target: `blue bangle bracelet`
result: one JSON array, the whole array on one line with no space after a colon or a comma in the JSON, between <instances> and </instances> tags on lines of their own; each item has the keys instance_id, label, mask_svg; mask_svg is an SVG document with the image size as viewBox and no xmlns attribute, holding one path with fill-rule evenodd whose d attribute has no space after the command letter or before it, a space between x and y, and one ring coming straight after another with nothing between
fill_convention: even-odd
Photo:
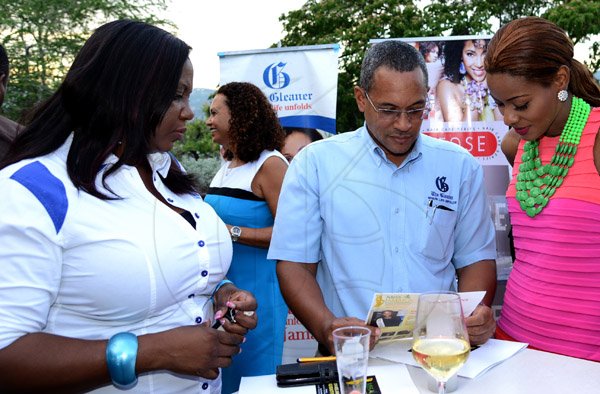
<instances>
[{"instance_id":1,"label":"blue bangle bracelet","mask_svg":"<svg viewBox=\"0 0 600 394\"><path fill-rule=\"evenodd\" d=\"M138 340L136 335L128 332L123 332L113 335L108 342L106 350L106 360L110 376L114 386L121 389L128 389L134 386L137 382L137 377L135 372L135 368L138 348Z\"/></svg>"},{"instance_id":2,"label":"blue bangle bracelet","mask_svg":"<svg viewBox=\"0 0 600 394\"><path fill-rule=\"evenodd\" d=\"M214 297L218 291L221 287L227 284L233 284L233 282L229 280L225 279L223 279L216 287L211 296L211 299L214 299Z\"/></svg>"}]
</instances>

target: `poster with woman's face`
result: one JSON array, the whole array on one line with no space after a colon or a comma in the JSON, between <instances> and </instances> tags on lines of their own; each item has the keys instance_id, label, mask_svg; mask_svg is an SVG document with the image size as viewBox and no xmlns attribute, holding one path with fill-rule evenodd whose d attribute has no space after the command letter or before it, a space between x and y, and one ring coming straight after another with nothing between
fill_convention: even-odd
<instances>
[{"instance_id":1,"label":"poster with woman's face","mask_svg":"<svg viewBox=\"0 0 600 394\"><path fill-rule=\"evenodd\" d=\"M508 165L500 150L500 141L508 129L503 122L502 116L488 89L484 64L489 38L481 36L461 36L457 37L419 39L409 42L419 50L426 62L429 78L428 91L429 109L421 129L423 133L455 142L468 150L477 158L486 164Z\"/></svg>"}]
</instances>

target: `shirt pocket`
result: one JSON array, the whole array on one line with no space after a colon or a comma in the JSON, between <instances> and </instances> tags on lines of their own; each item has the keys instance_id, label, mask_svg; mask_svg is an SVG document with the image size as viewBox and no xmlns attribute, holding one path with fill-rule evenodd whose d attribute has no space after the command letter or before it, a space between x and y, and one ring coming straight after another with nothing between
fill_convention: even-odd
<instances>
[{"instance_id":1,"label":"shirt pocket","mask_svg":"<svg viewBox=\"0 0 600 394\"><path fill-rule=\"evenodd\" d=\"M446 263L451 256L454 248L453 239L457 217L456 211L441 205L428 208L426 220L422 227L421 240L421 254L429 259L438 260Z\"/></svg>"}]
</instances>

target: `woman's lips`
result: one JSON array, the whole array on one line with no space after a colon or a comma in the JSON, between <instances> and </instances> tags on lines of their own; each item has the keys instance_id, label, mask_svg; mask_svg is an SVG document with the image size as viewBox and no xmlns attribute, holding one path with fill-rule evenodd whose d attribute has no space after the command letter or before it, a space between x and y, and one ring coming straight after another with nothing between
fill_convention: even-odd
<instances>
[{"instance_id":1,"label":"woman's lips","mask_svg":"<svg viewBox=\"0 0 600 394\"><path fill-rule=\"evenodd\" d=\"M516 133L522 136L526 134L529 130L529 128L527 127L523 128L519 128L515 127L513 128Z\"/></svg>"}]
</instances>

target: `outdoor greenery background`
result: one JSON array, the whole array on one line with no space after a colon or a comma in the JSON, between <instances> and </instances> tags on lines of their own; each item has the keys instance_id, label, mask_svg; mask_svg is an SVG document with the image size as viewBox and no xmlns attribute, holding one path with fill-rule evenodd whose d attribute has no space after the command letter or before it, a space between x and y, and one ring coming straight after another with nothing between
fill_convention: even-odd
<instances>
[{"instance_id":1,"label":"outdoor greenery background","mask_svg":"<svg viewBox=\"0 0 600 394\"><path fill-rule=\"evenodd\" d=\"M492 34L501 25L515 18L531 15L541 16L554 22L566 30L574 43L581 43L600 33L600 0L442 0L420 1L396 0L308 0L301 8L280 16L284 29L284 37L273 37L273 41L288 46L340 43L343 50L340 56L337 107L337 131L343 132L357 128L364 122L354 103L352 87L357 82L363 53L370 39L381 38L445 36L455 31L471 34ZM57 88L80 47L95 27L105 22L119 18L130 18L151 22L171 31L175 30L172 23L160 17L168 7L169 0L0 0L0 42L6 48L11 64L9 87L1 113L17 122L25 112L47 97ZM201 119L189 123L185 139L176 145L174 152L190 172L196 175L201 187L204 191L220 164L217 145L212 142L209 131ZM586 63L592 72L600 70L600 43L591 42L590 56Z\"/></svg>"}]
</instances>

